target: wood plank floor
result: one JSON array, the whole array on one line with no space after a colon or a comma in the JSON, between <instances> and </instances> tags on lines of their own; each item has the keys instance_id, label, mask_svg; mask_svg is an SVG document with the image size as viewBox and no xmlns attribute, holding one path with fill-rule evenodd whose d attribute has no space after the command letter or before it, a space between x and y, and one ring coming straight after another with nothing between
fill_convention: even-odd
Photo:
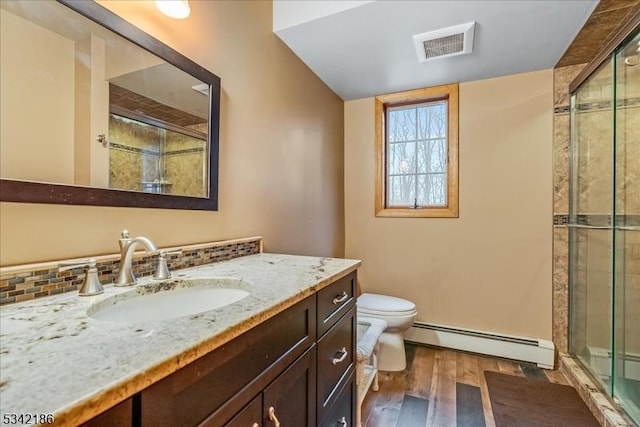
<instances>
[{"instance_id":1,"label":"wood plank floor","mask_svg":"<svg viewBox=\"0 0 640 427\"><path fill-rule=\"evenodd\" d=\"M488 393L483 371L488 370L520 376L526 376L565 385L569 383L561 372L540 369L536 365L457 351L441 348L406 344L407 356L407 369L401 372L384 372L380 374L380 390L375 392L370 389L362 405L362 427L495 427Z\"/></svg>"}]
</instances>

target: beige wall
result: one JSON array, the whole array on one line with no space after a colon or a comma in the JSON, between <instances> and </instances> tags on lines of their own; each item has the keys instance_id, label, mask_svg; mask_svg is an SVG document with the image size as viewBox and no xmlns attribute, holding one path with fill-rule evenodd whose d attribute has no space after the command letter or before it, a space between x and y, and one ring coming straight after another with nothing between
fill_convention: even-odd
<instances>
[{"instance_id":1,"label":"beige wall","mask_svg":"<svg viewBox=\"0 0 640 427\"><path fill-rule=\"evenodd\" d=\"M74 92L74 43L69 40L0 8L1 25L0 50L0 124L0 174L3 178L40 180L49 182L72 183L74 154L73 149L74 119L73 114ZM36 97L42 102L31 102Z\"/></svg>"},{"instance_id":2,"label":"beige wall","mask_svg":"<svg viewBox=\"0 0 640 427\"><path fill-rule=\"evenodd\" d=\"M265 236L265 250L275 252L340 256L344 250L343 197L343 103L271 32L271 2L211 1L191 2L192 15L182 22L161 16L150 2L109 1L101 3L220 76L223 88L220 147L220 211L213 212L1 203L0 208L0 263L4 265L117 252L117 239L121 230L126 227L135 235L146 235L161 247L259 234Z\"/></svg>"},{"instance_id":3,"label":"beige wall","mask_svg":"<svg viewBox=\"0 0 640 427\"><path fill-rule=\"evenodd\" d=\"M552 188L552 148L553 80L552 69L535 72L460 84L459 134L460 138L460 215L459 219L401 218L374 218L374 103L372 98L350 101L345 104L345 256L363 259L359 280L363 291L390 294L410 299L416 303L419 321L546 339L551 339Z\"/></svg>"},{"instance_id":4,"label":"beige wall","mask_svg":"<svg viewBox=\"0 0 640 427\"><path fill-rule=\"evenodd\" d=\"M119 38L110 38L105 51L106 57L106 64L104 72L107 79L113 79L118 77L124 75L156 66L165 63L165 61L153 54L131 43L127 40ZM109 7L108 2L99 1L97 2Z\"/></svg>"},{"instance_id":5,"label":"beige wall","mask_svg":"<svg viewBox=\"0 0 640 427\"><path fill-rule=\"evenodd\" d=\"M87 143L90 147L90 184L95 187L108 188L109 180L109 150L100 144L95 143L95 138L99 135L108 135L109 127L109 84L105 75L106 61L106 44L104 40L95 36L91 36L91 68L90 79L91 83L90 114L90 134L87 139L76 141L77 144Z\"/></svg>"}]
</instances>

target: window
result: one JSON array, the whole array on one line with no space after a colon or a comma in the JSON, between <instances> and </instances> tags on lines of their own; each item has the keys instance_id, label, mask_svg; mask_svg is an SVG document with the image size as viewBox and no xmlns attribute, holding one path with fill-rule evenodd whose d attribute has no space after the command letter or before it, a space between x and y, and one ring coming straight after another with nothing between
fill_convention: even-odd
<instances>
[{"instance_id":1,"label":"window","mask_svg":"<svg viewBox=\"0 0 640 427\"><path fill-rule=\"evenodd\" d=\"M377 165L376 188L376 216L387 217L458 217L458 85L454 84L380 96L375 98L376 128L376 151Z\"/></svg>"}]
</instances>

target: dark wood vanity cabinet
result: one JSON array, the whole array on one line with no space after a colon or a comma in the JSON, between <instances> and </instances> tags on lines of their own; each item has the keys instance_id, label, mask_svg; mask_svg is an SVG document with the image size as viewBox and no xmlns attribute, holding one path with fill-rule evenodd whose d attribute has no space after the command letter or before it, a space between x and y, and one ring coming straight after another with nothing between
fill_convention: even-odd
<instances>
[{"instance_id":1,"label":"dark wood vanity cabinet","mask_svg":"<svg viewBox=\"0 0 640 427\"><path fill-rule=\"evenodd\" d=\"M136 426L277 427L353 426L355 422L356 396L355 381L355 335L356 331L355 296L356 273L353 272L220 347L149 387L127 401L126 410L131 416L131 421L112 423L117 426L131 425ZM108 415L116 407L89 422Z\"/></svg>"},{"instance_id":2,"label":"dark wood vanity cabinet","mask_svg":"<svg viewBox=\"0 0 640 427\"><path fill-rule=\"evenodd\" d=\"M266 388L263 394L263 415L264 425L275 424L276 420L283 426L302 426L315 427L316 414L315 407L316 363L316 350L314 346Z\"/></svg>"},{"instance_id":3,"label":"dark wood vanity cabinet","mask_svg":"<svg viewBox=\"0 0 640 427\"><path fill-rule=\"evenodd\" d=\"M241 410L311 347L316 343L316 307L315 296L311 296L261 324L141 392L141 422L142 427L164 425L187 426L201 425L206 426L222 426Z\"/></svg>"},{"instance_id":4,"label":"dark wood vanity cabinet","mask_svg":"<svg viewBox=\"0 0 640 427\"><path fill-rule=\"evenodd\" d=\"M262 418L263 398L262 394L259 394L226 424L225 427L262 427Z\"/></svg>"},{"instance_id":5,"label":"dark wood vanity cabinet","mask_svg":"<svg viewBox=\"0 0 640 427\"><path fill-rule=\"evenodd\" d=\"M323 373L318 376L317 387L317 402L318 420L323 420L331 410L339 396L341 390L355 371L355 344L356 322L355 308L353 308L318 341L318 372ZM350 421L348 425L353 425Z\"/></svg>"},{"instance_id":6,"label":"dark wood vanity cabinet","mask_svg":"<svg viewBox=\"0 0 640 427\"><path fill-rule=\"evenodd\" d=\"M325 416L316 424L321 427L350 427L355 426L356 420L357 390L355 382L355 372L351 370L351 373L341 385L337 392L336 397L333 401L333 405L329 407Z\"/></svg>"},{"instance_id":7,"label":"dark wood vanity cabinet","mask_svg":"<svg viewBox=\"0 0 640 427\"><path fill-rule=\"evenodd\" d=\"M356 273L354 272L340 279L317 292L317 331L318 337L322 336L346 314L351 309L356 305L355 293L356 289Z\"/></svg>"},{"instance_id":8,"label":"dark wood vanity cabinet","mask_svg":"<svg viewBox=\"0 0 640 427\"><path fill-rule=\"evenodd\" d=\"M133 423L133 414L134 398L129 398L114 407L95 417L87 422L82 424L81 427L102 427L125 426L131 426Z\"/></svg>"},{"instance_id":9,"label":"dark wood vanity cabinet","mask_svg":"<svg viewBox=\"0 0 640 427\"><path fill-rule=\"evenodd\" d=\"M355 272L318 291L317 296L318 346L317 367L318 371L317 384L317 425L346 427L355 425L356 397L355 379L356 347L356 274Z\"/></svg>"},{"instance_id":10,"label":"dark wood vanity cabinet","mask_svg":"<svg viewBox=\"0 0 640 427\"><path fill-rule=\"evenodd\" d=\"M315 409L316 349L314 345L280 375L255 398L228 422L223 426L228 427L256 427L276 425L276 421L283 426L301 426L314 427L316 418ZM205 422L200 426L217 426L221 422L215 414L211 419L211 423Z\"/></svg>"}]
</instances>

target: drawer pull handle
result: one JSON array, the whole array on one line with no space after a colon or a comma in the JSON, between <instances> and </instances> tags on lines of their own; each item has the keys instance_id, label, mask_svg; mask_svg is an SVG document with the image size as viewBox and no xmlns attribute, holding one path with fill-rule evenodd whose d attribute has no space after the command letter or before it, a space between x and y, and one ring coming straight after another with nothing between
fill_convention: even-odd
<instances>
[{"instance_id":1,"label":"drawer pull handle","mask_svg":"<svg viewBox=\"0 0 640 427\"><path fill-rule=\"evenodd\" d=\"M335 306L344 302L348 299L349 295L344 291L340 294L335 296L332 302Z\"/></svg>"},{"instance_id":2,"label":"drawer pull handle","mask_svg":"<svg viewBox=\"0 0 640 427\"><path fill-rule=\"evenodd\" d=\"M259 424L257 423L253 423L252 427L259 427Z\"/></svg>"},{"instance_id":3,"label":"drawer pull handle","mask_svg":"<svg viewBox=\"0 0 640 427\"><path fill-rule=\"evenodd\" d=\"M269 419L273 422L275 427L280 427L280 423L275 413L275 408L273 407L269 407L268 412Z\"/></svg>"},{"instance_id":4,"label":"drawer pull handle","mask_svg":"<svg viewBox=\"0 0 640 427\"><path fill-rule=\"evenodd\" d=\"M343 347L340 351L335 354L340 353L342 355L336 358L335 356L332 360L332 364L335 365L344 361L346 358L348 354L348 353L345 347Z\"/></svg>"},{"instance_id":5,"label":"drawer pull handle","mask_svg":"<svg viewBox=\"0 0 640 427\"><path fill-rule=\"evenodd\" d=\"M340 424L345 427L349 426L348 425L348 423L345 417L344 416L337 422Z\"/></svg>"}]
</instances>

